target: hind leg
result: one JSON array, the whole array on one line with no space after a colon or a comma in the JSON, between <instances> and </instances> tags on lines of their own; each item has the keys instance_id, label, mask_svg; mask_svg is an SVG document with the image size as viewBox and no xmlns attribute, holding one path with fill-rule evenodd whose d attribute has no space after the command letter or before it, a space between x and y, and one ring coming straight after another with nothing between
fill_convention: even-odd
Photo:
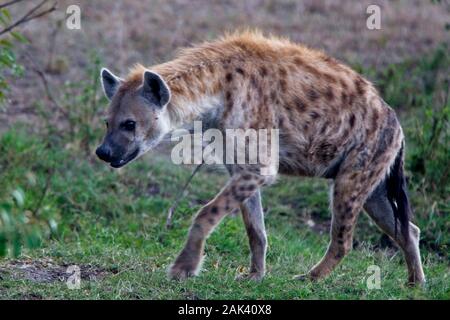
<instances>
[{"instance_id":1,"label":"hind leg","mask_svg":"<svg viewBox=\"0 0 450 320\"><path fill-rule=\"evenodd\" d=\"M251 259L250 272L247 274L238 276L237 279L242 279L261 280L265 274L265 261L267 242L264 220L264 215L261 202L260 190L259 190L244 203L241 206L242 215L249 240L250 249L251 251Z\"/></svg>"},{"instance_id":2,"label":"hind leg","mask_svg":"<svg viewBox=\"0 0 450 320\"><path fill-rule=\"evenodd\" d=\"M425 278L422 266L419 247L419 238L420 232L419 228L410 222L410 237L408 242L405 241L398 225L396 233L395 226L394 213L391 205L388 199L385 182L383 181L373 192L364 205L364 209L380 228L384 232L394 241L397 243L402 250L406 260L409 276L408 281L412 284L422 284L425 282Z\"/></svg>"},{"instance_id":3,"label":"hind leg","mask_svg":"<svg viewBox=\"0 0 450 320\"><path fill-rule=\"evenodd\" d=\"M351 249L353 240L353 232L359 213L366 198L370 191L370 186L356 182L365 180L364 173L358 172L341 173L335 180L332 197L332 208L331 239L326 253L319 263L312 268L307 275L299 276L295 278L300 279L309 278L313 280L319 279L329 275Z\"/></svg>"}]
</instances>

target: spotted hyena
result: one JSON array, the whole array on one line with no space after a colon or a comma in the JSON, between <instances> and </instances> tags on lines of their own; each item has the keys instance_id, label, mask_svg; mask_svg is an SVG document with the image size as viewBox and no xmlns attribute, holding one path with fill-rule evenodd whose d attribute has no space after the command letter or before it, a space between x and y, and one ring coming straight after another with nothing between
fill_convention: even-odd
<instances>
[{"instance_id":1,"label":"spotted hyena","mask_svg":"<svg viewBox=\"0 0 450 320\"><path fill-rule=\"evenodd\" d=\"M245 32L234 34L181 51L176 59L147 68L140 65L134 67L126 78L122 79L103 68L101 75L104 91L110 101L106 135L102 144L96 151L98 157L115 168L122 167L155 146L170 132L198 120L203 120L211 127L224 131L229 128L254 129L279 129L279 163L264 163L264 169L271 174L261 174L262 165L228 165L231 178L218 194L197 213L191 226L186 244L169 270L170 278L181 279L197 274L201 264L205 240L221 220L233 210L240 208L249 239L251 251L251 266L244 278L259 280L264 276L267 241L260 190L262 186L272 183L278 174L318 177L332 179L331 204L332 215L331 240L325 255L307 274L295 278L316 280L327 276L351 249L353 232L358 215L363 208L380 228L398 244L404 253L411 283L421 283L425 281L419 250L419 228L409 221L411 211L405 189L404 166L404 134L394 111L385 103L371 83L350 68L321 52L274 37L268 38L256 32Z\"/></svg>"}]
</instances>

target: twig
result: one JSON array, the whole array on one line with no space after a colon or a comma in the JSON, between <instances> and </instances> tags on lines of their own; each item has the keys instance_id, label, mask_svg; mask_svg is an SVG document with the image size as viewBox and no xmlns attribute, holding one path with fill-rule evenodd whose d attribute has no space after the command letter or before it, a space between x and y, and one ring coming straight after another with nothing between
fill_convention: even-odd
<instances>
[{"instance_id":1,"label":"twig","mask_svg":"<svg viewBox=\"0 0 450 320\"><path fill-rule=\"evenodd\" d=\"M47 97L62 114L67 117L69 116L68 112L65 110L53 95L50 89L50 86L48 81L45 75L45 72L41 69L28 52L24 52L24 54L29 61L31 62L33 71L39 76L44 87L45 93Z\"/></svg>"},{"instance_id":2,"label":"twig","mask_svg":"<svg viewBox=\"0 0 450 320\"><path fill-rule=\"evenodd\" d=\"M34 7L18 20L16 22L0 31L0 36L10 31L16 27L24 23L34 19L38 18L47 14L55 10L56 10L56 4L58 3L54 2L53 4L50 8L38 13L34 14L34 13L46 3L50 0L43 0L43 1Z\"/></svg>"},{"instance_id":3,"label":"twig","mask_svg":"<svg viewBox=\"0 0 450 320\"><path fill-rule=\"evenodd\" d=\"M172 227L172 222L173 214L177 207L179 203L179 202L183 197L186 190L192 179L201 167L202 167L203 163L201 163L193 170L190 176L186 182L180 193L177 196L172 206L169 208L166 221L166 228L169 229Z\"/></svg>"},{"instance_id":4,"label":"twig","mask_svg":"<svg viewBox=\"0 0 450 320\"><path fill-rule=\"evenodd\" d=\"M50 36L49 43L50 41L49 48L49 54L47 64L47 69L51 71L53 59L56 43L57 36L59 32L61 29L59 24L61 20L60 20L56 23L56 27L53 28L50 34Z\"/></svg>"},{"instance_id":5,"label":"twig","mask_svg":"<svg viewBox=\"0 0 450 320\"><path fill-rule=\"evenodd\" d=\"M20 2L24 0L13 0L11 1L0 5L0 9L1 9L14 4Z\"/></svg>"},{"instance_id":6,"label":"twig","mask_svg":"<svg viewBox=\"0 0 450 320\"><path fill-rule=\"evenodd\" d=\"M38 213L42 205L42 203L46 196L50 185L51 178L53 177L54 171L53 169L49 169L47 173L47 175L45 185L41 195L35 208L32 213L34 215L32 216L37 216Z\"/></svg>"}]
</instances>

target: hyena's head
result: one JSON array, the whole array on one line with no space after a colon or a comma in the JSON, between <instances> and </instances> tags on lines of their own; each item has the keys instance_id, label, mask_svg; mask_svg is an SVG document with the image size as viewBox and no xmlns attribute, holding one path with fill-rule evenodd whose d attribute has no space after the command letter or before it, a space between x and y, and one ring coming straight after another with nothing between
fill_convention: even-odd
<instances>
[{"instance_id":1,"label":"hyena's head","mask_svg":"<svg viewBox=\"0 0 450 320\"><path fill-rule=\"evenodd\" d=\"M116 76L106 69L101 69L101 78L104 92L110 103L106 123L106 134L101 145L97 148L96 153L99 158L110 164L111 167L120 168L141 155L159 143L169 130L169 125L166 107L170 99L170 91L168 85L158 74L148 70L144 71L142 79L138 83L125 81Z\"/></svg>"}]
</instances>

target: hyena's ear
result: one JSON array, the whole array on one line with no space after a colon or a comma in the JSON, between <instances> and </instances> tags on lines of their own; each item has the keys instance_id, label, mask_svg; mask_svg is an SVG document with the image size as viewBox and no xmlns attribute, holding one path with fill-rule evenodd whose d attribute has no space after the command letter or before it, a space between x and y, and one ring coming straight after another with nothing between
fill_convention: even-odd
<instances>
[{"instance_id":1,"label":"hyena's ear","mask_svg":"<svg viewBox=\"0 0 450 320\"><path fill-rule=\"evenodd\" d=\"M117 91L120 85L123 81L122 79L116 76L106 68L102 68L101 71L101 79L103 90L106 96L110 101L114 95Z\"/></svg>"},{"instance_id":2,"label":"hyena's ear","mask_svg":"<svg viewBox=\"0 0 450 320\"><path fill-rule=\"evenodd\" d=\"M161 77L161 76L154 72L148 70L144 72L143 81L142 94L150 103L154 104L159 107L163 107L169 102L170 98L170 90L167 84Z\"/></svg>"}]
</instances>

